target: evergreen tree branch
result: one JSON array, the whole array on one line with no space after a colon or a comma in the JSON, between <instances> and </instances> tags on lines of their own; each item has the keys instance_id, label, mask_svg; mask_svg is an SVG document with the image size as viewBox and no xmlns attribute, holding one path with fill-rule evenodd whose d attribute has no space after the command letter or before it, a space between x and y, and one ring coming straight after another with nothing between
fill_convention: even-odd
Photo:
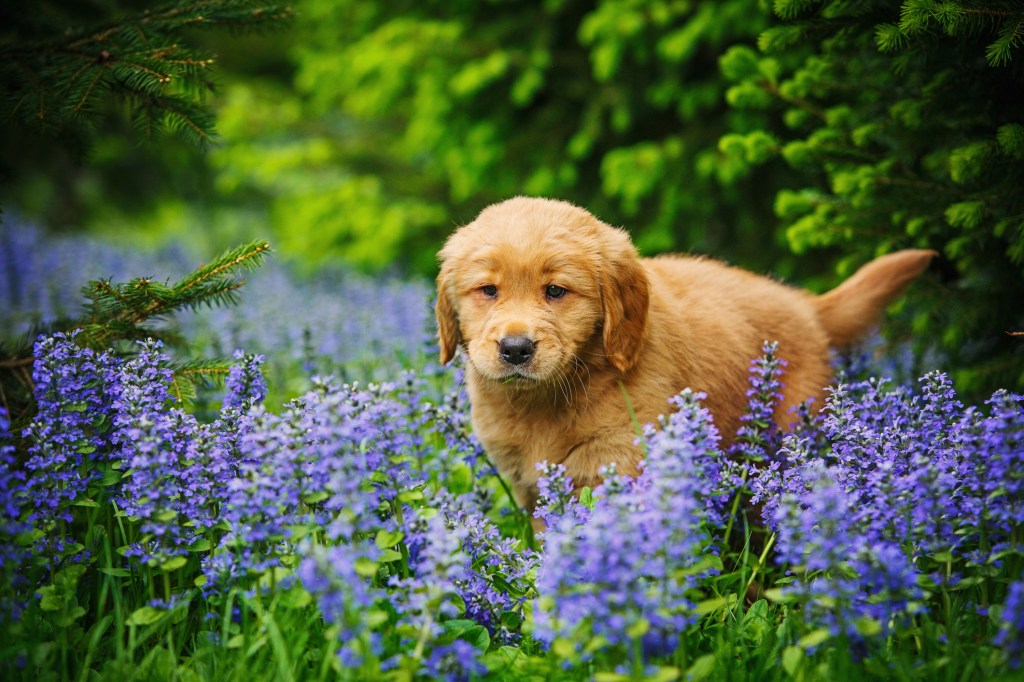
<instances>
[{"instance_id":1,"label":"evergreen tree branch","mask_svg":"<svg viewBox=\"0 0 1024 682\"><path fill-rule=\"evenodd\" d=\"M150 134L160 128L181 131L200 144L212 137L212 115L200 99L212 86L204 75L214 64L213 57L183 43L183 30L223 28L239 31L269 29L284 25L292 17L292 9L257 0L204 0L174 4L67 33L61 17L51 18L26 38L16 31L6 44L0 44L0 87L3 93L0 120L16 119L55 134L67 127L89 122L103 110L101 106L111 93L129 104L130 109L150 120L137 127Z\"/></svg>"},{"instance_id":2,"label":"evergreen tree branch","mask_svg":"<svg viewBox=\"0 0 1024 682\"><path fill-rule=\"evenodd\" d=\"M172 369L172 376L171 393L179 403L185 403L195 398L196 394L196 387L200 385L222 384L230 371L230 362L223 360L194 360L187 363L175 365Z\"/></svg>"},{"instance_id":3,"label":"evergreen tree branch","mask_svg":"<svg viewBox=\"0 0 1024 682\"><path fill-rule=\"evenodd\" d=\"M38 330L16 348L0 348L0 385L5 401L11 404L8 413L20 423L31 413L33 342L40 333L80 330L75 342L99 352L123 343L155 338L171 346L184 347L186 340L172 330L153 326L149 323L183 309L194 309L202 305L229 305L237 302L237 292L247 281L236 276L239 271L256 269L261 265L270 249L265 241L255 241L229 250L190 273L173 285L155 281L150 277L141 277L125 282L113 282L108 279L93 280L83 287L82 292L87 300L78 319L59 321ZM195 397L197 384L217 382L227 373L231 363L220 359L200 359L175 367L173 392L182 403Z\"/></svg>"},{"instance_id":4,"label":"evergreen tree branch","mask_svg":"<svg viewBox=\"0 0 1024 682\"><path fill-rule=\"evenodd\" d=\"M208 265L201 267L174 286L175 290L184 293L218 276L243 268L251 271L259 267L270 248L269 243L262 241L255 241L236 248L225 253Z\"/></svg>"}]
</instances>

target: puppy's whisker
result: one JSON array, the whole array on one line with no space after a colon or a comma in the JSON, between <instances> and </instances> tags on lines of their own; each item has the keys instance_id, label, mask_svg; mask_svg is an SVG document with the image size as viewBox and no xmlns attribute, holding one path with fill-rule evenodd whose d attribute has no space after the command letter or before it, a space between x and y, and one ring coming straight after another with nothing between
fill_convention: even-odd
<instances>
[{"instance_id":1,"label":"puppy's whisker","mask_svg":"<svg viewBox=\"0 0 1024 682\"><path fill-rule=\"evenodd\" d=\"M572 388L568 381L564 371L559 367L556 372L556 385L565 401L570 407L573 403L573 397Z\"/></svg>"},{"instance_id":2,"label":"puppy's whisker","mask_svg":"<svg viewBox=\"0 0 1024 682\"><path fill-rule=\"evenodd\" d=\"M586 413L589 409L590 404L589 387L591 376L589 366L573 352L572 356L573 374L574 379L580 384L584 398L583 413ZM581 367L588 374L585 381L580 371Z\"/></svg>"}]
</instances>

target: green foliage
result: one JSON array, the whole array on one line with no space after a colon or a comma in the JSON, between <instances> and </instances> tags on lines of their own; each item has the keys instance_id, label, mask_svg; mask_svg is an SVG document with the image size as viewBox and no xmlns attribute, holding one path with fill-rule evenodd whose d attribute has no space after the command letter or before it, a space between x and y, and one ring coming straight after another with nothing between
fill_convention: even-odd
<instances>
[{"instance_id":1,"label":"green foliage","mask_svg":"<svg viewBox=\"0 0 1024 682\"><path fill-rule=\"evenodd\" d=\"M467 222L487 203L519 194L557 196L587 206L607 221L628 226L645 252L686 249L716 253L762 267L779 265L767 228L773 179L745 172L715 147L715 140L726 131L725 81L714 68L718 53L737 41L753 41L769 20L750 0L643 3L619 0L590 5L516 2L493 5L306 0L298 5L296 33L303 38L292 49L301 101L263 80L229 92L219 124L228 146L212 155L220 177L234 189L253 191L273 205L269 219L283 249L316 259L344 259L373 269L394 261L429 274L436 268L433 253L454 224Z\"/></svg>"},{"instance_id":2,"label":"green foliage","mask_svg":"<svg viewBox=\"0 0 1024 682\"><path fill-rule=\"evenodd\" d=\"M941 343L961 390L987 392L998 386L1024 388L1024 346L1007 333L1024 327L1020 293L1024 288L1024 125L1018 96L1024 86L1024 55L1019 54L1024 11L1019 3L997 0L971 3L910 0L904 3L819 1L778 2L773 11L786 22L763 33L758 42L760 53L741 45L727 50L719 62L723 74L735 83L727 94L735 109L770 114L768 126L746 120L721 139L718 147L740 165L751 166L780 158L803 177L776 195L775 211L790 248L799 253L826 247L841 251L840 271L847 273L870 257L906 246L932 247L942 253L937 268L942 284L918 285L926 304L907 330L925 343Z\"/></svg>"},{"instance_id":3,"label":"green foliage","mask_svg":"<svg viewBox=\"0 0 1024 682\"><path fill-rule=\"evenodd\" d=\"M89 127L109 111L112 101L124 102L136 129L148 136L159 130L177 132L197 143L207 142L213 130L213 114L202 98L213 88L209 71L214 63L213 55L182 40L191 29L229 28L237 31L273 26L290 17L290 11L259 0L189 0L141 11L133 7L106 6L107 16L97 19L93 8L48 4L29 12L19 11L5 12L5 28L0 35L0 85L3 93L0 119L6 123L17 122L57 137Z\"/></svg>"},{"instance_id":4,"label":"green foliage","mask_svg":"<svg viewBox=\"0 0 1024 682\"><path fill-rule=\"evenodd\" d=\"M246 281L239 273L259 268L270 248L267 243L257 241L231 249L193 271L174 284L162 283L148 277L140 277L127 282L112 282L108 279L91 281L81 289L85 300L80 318L72 320L57 320L36 331L48 334L80 330L75 340L79 345L101 352L113 347L131 353L132 347L124 343L154 338L177 346L185 346L187 342L171 329L159 324L175 312L205 306L233 305L238 302L237 293ZM30 371L34 337L21 340L1 339L6 345L0 347L0 392L4 406L16 425L22 425L34 412L32 393L33 382ZM178 401L187 402L195 397L197 386L221 380L228 372L227 360L199 358L175 366L172 392Z\"/></svg>"}]
</instances>

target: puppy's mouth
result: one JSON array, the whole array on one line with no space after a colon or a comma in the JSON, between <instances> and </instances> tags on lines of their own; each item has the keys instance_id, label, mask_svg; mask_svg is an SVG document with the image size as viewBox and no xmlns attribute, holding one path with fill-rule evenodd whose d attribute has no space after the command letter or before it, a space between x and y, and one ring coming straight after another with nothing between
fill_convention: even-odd
<instances>
[{"instance_id":1,"label":"puppy's mouth","mask_svg":"<svg viewBox=\"0 0 1024 682\"><path fill-rule=\"evenodd\" d=\"M512 366L505 363L479 363L469 360L479 375L490 381L503 386L520 387L526 387L543 383L544 377L536 372L534 368L526 366Z\"/></svg>"},{"instance_id":2,"label":"puppy's mouth","mask_svg":"<svg viewBox=\"0 0 1024 682\"><path fill-rule=\"evenodd\" d=\"M524 369L519 368L515 368L499 379L502 384L518 384L533 383L539 380L538 378L527 373Z\"/></svg>"}]
</instances>

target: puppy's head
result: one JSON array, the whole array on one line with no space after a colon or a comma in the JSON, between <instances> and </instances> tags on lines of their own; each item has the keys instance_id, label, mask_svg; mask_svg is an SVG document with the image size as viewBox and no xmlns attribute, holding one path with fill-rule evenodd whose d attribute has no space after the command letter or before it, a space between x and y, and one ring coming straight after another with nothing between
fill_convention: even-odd
<instances>
[{"instance_id":1,"label":"puppy's head","mask_svg":"<svg viewBox=\"0 0 1024 682\"><path fill-rule=\"evenodd\" d=\"M527 386L557 381L575 361L592 367L609 364L624 373L636 363L647 322L649 282L626 233L602 223L586 211L565 202L520 197L490 206L473 221L453 234L439 254L441 269L437 279L438 295L436 307L442 362L447 364L461 347L470 366L485 378Z\"/></svg>"}]
</instances>

